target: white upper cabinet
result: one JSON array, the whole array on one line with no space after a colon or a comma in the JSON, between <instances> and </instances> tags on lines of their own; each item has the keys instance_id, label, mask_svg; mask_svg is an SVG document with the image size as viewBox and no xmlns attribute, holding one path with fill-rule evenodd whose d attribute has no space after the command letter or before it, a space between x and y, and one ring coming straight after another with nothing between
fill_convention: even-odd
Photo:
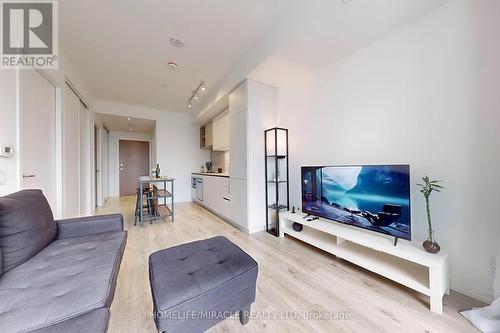
<instances>
[{"instance_id":1,"label":"white upper cabinet","mask_svg":"<svg viewBox=\"0 0 500 333\"><path fill-rule=\"evenodd\" d=\"M247 88L246 90L247 85L245 81L233 91L229 94L229 110L230 116L233 116L241 112L246 110L247 102Z\"/></svg>"},{"instance_id":2,"label":"white upper cabinet","mask_svg":"<svg viewBox=\"0 0 500 333\"><path fill-rule=\"evenodd\" d=\"M230 147L230 127L229 114L229 110L226 110L214 118L212 122L213 126L213 150L220 151L228 150Z\"/></svg>"}]
</instances>

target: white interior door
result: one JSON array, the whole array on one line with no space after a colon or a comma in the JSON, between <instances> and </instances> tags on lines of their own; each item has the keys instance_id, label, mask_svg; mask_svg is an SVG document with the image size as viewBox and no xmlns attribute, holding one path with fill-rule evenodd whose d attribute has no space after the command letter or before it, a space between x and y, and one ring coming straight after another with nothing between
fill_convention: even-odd
<instances>
[{"instance_id":1,"label":"white interior door","mask_svg":"<svg viewBox=\"0 0 500 333\"><path fill-rule=\"evenodd\" d=\"M79 97L75 94L71 88L66 85L64 92L65 105L62 116L62 147L63 199L63 217L71 217L80 216L80 101Z\"/></svg>"},{"instance_id":2,"label":"white interior door","mask_svg":"<svg viewBox=\"0 0 500 333\"><path fill-rule=\"evenodd\" d=\"M56 89L48 80L35 70L20 70L20 110L21 164L22 180L21 185L23 189L41 189L48 200L54 213L57 211L56 202L56 186L57 182L56 175Z\"/></svg>"}]
</instances>

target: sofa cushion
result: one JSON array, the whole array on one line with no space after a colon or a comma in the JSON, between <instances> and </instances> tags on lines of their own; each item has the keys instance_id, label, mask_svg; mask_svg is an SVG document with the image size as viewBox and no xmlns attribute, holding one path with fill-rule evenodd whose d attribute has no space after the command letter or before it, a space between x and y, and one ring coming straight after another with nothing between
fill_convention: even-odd
<instances>
[{"instance_id":1,"label":"sofa cushion","mask_svg":"<svg viewBox=\"0 0 500 333\"><path fill-rule=\"evenodd\" d=\"M53 325L43 328L28 332L30 333L67 333L71 332L86 333L104 333L107 331L109 315L109 308L101 308L90 312L85 314L63 322L58 324Z\"/></svg>"},{"instance_id":2,"label":"sofa cushion","mask_svg":"<svg viewBox=\"0 0 500 333\"><path fill-rule=\"evenodd\" d=\"M50 206L43 194L41 190L25 190L9 195L0 198L0 235L1 273L7 272L18 266L35 255L49 244L56 237L57 229Z\"/></svg>"},{"instance_id":3,"label":"sofa cushion","mask_svg":"<svg viewBox=\"0 0 500 333\"><path fill-rule=\"evenodd\" d=\"M0 332L13 332L33 330L53 325L81 315L93 310L109 306L113 297L118 272L126 241L126 231L117 231L80 237L57 240L49 244L46 248L23 264L4 274L0 279Z\"/></svg>"}]
</instances>

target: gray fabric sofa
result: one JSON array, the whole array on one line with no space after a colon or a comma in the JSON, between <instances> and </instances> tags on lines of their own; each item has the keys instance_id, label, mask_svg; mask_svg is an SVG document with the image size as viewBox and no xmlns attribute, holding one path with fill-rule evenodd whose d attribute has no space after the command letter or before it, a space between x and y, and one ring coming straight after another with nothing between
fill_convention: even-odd
<instances>
[{"instance_id":1,"label":"gray fabric sofa","mask_svg":"<svg viewBox=\"0 0 500 333\"><path fill-rule=\"evenodd\" d=\"M26 190L0 198L0 332L35 332L39 333L80 332L106 332L109 318L109 308L113 299L119 269L126 243L127 233L123 229L123 215L107 215L54 221L50 207L40 190Z\"/></svg>"},{"instance_id":2,"label":"gray fabric sofa","mask_svg":"<svg viewBox=\"0 0 500 333\"><path fill-rule=\"evenodd\" d=\"M203 332L213 326L234 314L239 313L240 321L243 326L249 322L251 305L255 300L258 265L251 257L225 237L219 236L213 238L189 243L156 252L150 255L149 264L150 283L152 292L155 322L159 332L178 333L194 333Z\"/></svg>"}]
</instances>

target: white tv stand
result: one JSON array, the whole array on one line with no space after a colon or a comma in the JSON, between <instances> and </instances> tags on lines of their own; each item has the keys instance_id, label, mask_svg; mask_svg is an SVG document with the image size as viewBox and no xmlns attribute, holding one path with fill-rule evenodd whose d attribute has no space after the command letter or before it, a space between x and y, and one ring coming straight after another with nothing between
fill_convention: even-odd
<instances>
[{"instance_id":1,"label":"white tv stand","mask_svg":"<svg viewBox=\"0 0 500 333\"><path fill-rule=\"evenodd\" d=\"M449 266L447 254L443 251L436 254L431 254L422 249L420 244L399 239L398 245L394 247L394 237L388 237L350 226L322 219L312 221L302 218L306 215L300 212L293 214L289 212L282 212L280 216L280 238L286 234L323 250L417 291L430 297L430 310L442 315L442 299L445 293L449 295ZM300 232L294 231L291 225L295 222L302 224L304 229Z\"/></svg>"}]
</instances>

